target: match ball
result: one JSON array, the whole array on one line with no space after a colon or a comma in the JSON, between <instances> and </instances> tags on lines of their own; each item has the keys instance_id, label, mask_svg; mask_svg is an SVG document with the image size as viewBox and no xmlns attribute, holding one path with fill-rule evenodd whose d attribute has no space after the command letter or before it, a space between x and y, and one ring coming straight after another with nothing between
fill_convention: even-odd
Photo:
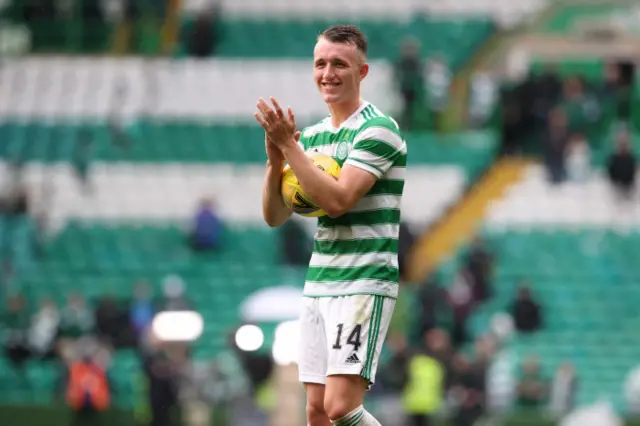
<instances>
[{"instance_id":1,"label":"match ball","mask_svg":"<svg viewBox=\"0 0 640 426\"><path fill-rule=\"evenodd\" d=\"M319 217L326 216L327 213L318 207L300 185L297 178L289 165L286 165L282 172L282 194L285 205L295 213L305 217ZM332 157L318 153L307 153L307 156L312 159L314 165L337 180L340 174L341 167Z\"/></svg>"}]
</instances>

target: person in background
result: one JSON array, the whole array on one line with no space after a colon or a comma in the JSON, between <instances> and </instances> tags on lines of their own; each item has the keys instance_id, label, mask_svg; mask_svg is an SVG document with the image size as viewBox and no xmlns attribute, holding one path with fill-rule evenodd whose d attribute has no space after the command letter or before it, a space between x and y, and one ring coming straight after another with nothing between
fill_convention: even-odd
<instances>
[{"instance_id":1,"label":"person in background","mask_svg":"<svg viewBox=\"0 0 640 426\"><path fill-rule=\"evenodd\" d=\"M449 305L447 305L447 292L441 288L436 277L432 274L419 288L417 293L419 310L418 319L418 334L422 336L430 330L438 326L440 322L448 320L450 318L441 318L451 316L451 310Z\"/></svg>"},{"instance_id":2,"label":"person in background","mask_svg":"<svg viewBox=\"0 0 640 426\"><path fill-rule=\"evenodd\" d=\"M146 281L141 281L136 284L134 291L134 298L130 308L129 317L130 322L134 330L136 336L136 340L140 341L141 336L144 336L151 325L155 314L155 308L152 301L151 289L149 285Z\"/></svg>"},{"instance_id":3,"label":"person in background","mask_svg":"<svg viewBox=\"0 0 640 426\"><path fill-rule=\"evenodd\" d=\"M470 248L466 261L466 265L473 281L473 291L475 302L483 302L489 299L493 294L491 279L492 279L494 259L489 247L479 235L473 242Z\"/></svg>"},{"instance_id":4,"label":"person in background","mask_svg":"<svg viewBox=\"0 0 640 426\"><path fill-rule=\"evenodd\" d=\"M455 404L455 408L452 420L453 426L473 426L483 415L485 411L485 390L486 386L485 381L484 372L475 368L463 354L457 353L453 359L453 382L450 392L450 396Z\"/></svg>"},{"instance_id":5,"label":"person in background","mask_svg":"<svg viewBox=\"0 0 640 426\"><path fill-rule=\"evenodd\" d=\"M452 340L455 347L458 347L466 342L468 338L467 327L467 321L474 308L475 304L473 289L474 283L472 276L467 268L461 268L456 275L453 284L447 289L447 296L448 302L453 312Z\"/></svg>"},{"instance_id":6,"label":"person in background","mask_svg":"<svg viewBox=\"0 0 640 426\"><path fill-rule=\"evenodd\" d=\"M147 351L143 356L143 368L146 377L148 390L149 406L151 410L151 418L148 426L171 426L176 424L174 410L178 402L179 380L179 376L176 363L172 359L170 354L164 346L164 343L157 341L150 345Z\"/></svg>"},{"instance_id":7,"label":"person in background","mask_svg":"<svg viewBox=\"0 0 640 426\"><path fill-rule=\"evenodd\" d=\"M214 56L221 38L221 26L220 21L221 9L218 4L213 3L207 8L198 14L188 38L188 47L190 55L199 58L205 58Z\"/></svg>"},{"instance_id":8,"label":"person in background","mask_svg":"<svg viewBox=\"0 0 640 426\"><path fill-rule=\"evenodd\" d=\"M25 299L20 295L14 295L9 298L5 312L2 316L2 320L0 326L4 332L4 347L6 356L15 368L20 371L30 356L30 352L27 338L29 326L29 317L27 312Z\"/></svg>"},{"instance_id":9,"label":"person in background","mask_svg":"<svg viewBox=\"0 0 640 426\"><path fill-rule=\"evenodd\" d=\"M399 238L398 242L399 246L398 260L399 268L399 272L401 280L405 280L407 277L407 269L410 252L413 245L416 239L409 226L406 222L401 222L399 230Z\"/></svg>"},{"instance_id":10,"label":"person in background","mask_svg":"<svg viewBox=\"0 0 640 426\"><path fill-rule=\"evenodd\" d=\"M66 388L65 392L67 405L73 412L72 426L102 426L102 413L109 409L111 401L112 390L106 368L98 358L98 347L89 345L81 349L78 358L70 362L66 375L62 378Z\"/></svg>"},{"instance_id":11,"label":"person in background","mask_svg":"<svg viewBox=\"0 0 640 426\"><path fill-rule=\"evenodd\" d=\"M90 169L92 158L93 135L89 129L83 129L80 133L76 144L72 160L72 166L78 180L81 185L84 192L89 193L91 189L90 180Z\"/></svg>"},{"instance_id":12,"label":"person in background","mask_svg":"<svg viewBox=\"0 0 640 426\"><path fill-rule=\"evenodd\" d=\"M169 275L163 279L163 285L164 299L162 309L164 311L187 311L192 309L191 303L190 303L185 294L185 284L181 277L177 275Z\"/></svg>"},{"instance_id":13,"label":"person in background","mask_svg":"<svg viewBox=\"0 0 640 426\"><path fill-rule=\"evenodd\" d=\"M432 118L433 128L437 130L439 126L440 118L442 114L448 106L450 98L449 93L452 81L452 74L444 56L442 55L436 55L429 60L427 64L427 72L426 83L428 104Z\"/></svg>"},{"instance_id":14,"label":"person in background","mask_svg":"<svg viewBox=\"0 0 640 426\"><path fill-rule=\"evenodd\" d=\"M385 364L385 368L381 370L379 381L384 391L393 392L400 392L405 387L408 377L407 371L409 359L409 350L407 340L402 334L397 333L389 336L387 340L391 355Z\"/></svg>"},{"instance_id":15,"label":"person in background","mask_svg":"<svg viewBox=\"0 0 640 426\"><path fill-rule=\"evenodd\" d=\"M577 391L578 381L575 370L571 362L567 361L558 368L555 374L551 385L550 394L550 412L557 418L561 418L573 410L575 405L575 398Z\"/></svg>"},{"instance_id":16,"label":"person in background","mask_svg":"<svg viewBox=\"0 0 640 426\"><path fill-rule=\"evenodd\" d=\"M480 128L484 126L491 116L498 101L499 91L499 84L494 76L488 70L480 70L473 75L470 83L469 104L468 118L470 126L474 128Z\"/></svg>"},{"instance_id":17,"label":"person in background","mask_svg":"<svg viewBox=\"0 0 640 426\"><path fill-rule=\"evenodd\" d=\"M408 424L412 426L428 426L434 424L434 417L442 407L447 382L449 357L448 336L443 330L434 329L425 334L424 340L425 346L424 350L414 354L408 361L407 370L407 382L403 394L404 409L408 416Z\"/></svg>"},{"instance_id":18,"label":"person in background","mask_svg":"<svg viewBox=\"0 0 640 426\"><path fill-rule=\"evenodd\" d=\"M541 306L533 299L529 285L523 284L518 288L516 298L512 306L511 311L513 317L516 330L521 333L532 333L539 330L542 326L543 319Z\"/></svg>"},{"instance_id":19,"label":"person in background","mask_svg":"<svg viewBox=\"0 0 640 426\"><path fill-rule=\"evenodd\" d=\"M566 167L568 178L574 182L585 182L589 177L591 170L591 151L584 135L580 133L575 133L569 138L566 150Z\"/></svg>"},{"instance_id":20,"label":"person in background","mask_svg":"<svg viewBox=\"0 0 640 426\"><path fill-rule=\"evenodd\" d=\"M67 304L62 311L60 326L61 335L65 338L74 340L87 335L93 332L95 323L95 318L93 310L87 305L83 297L78 293L70 293L67 299Z\"/></svg>"},{"instance_id":21,"label":"person in background","mask_svg":"<svg viewBox=\"0 0 640 426\"><path fill-rule=\"evenodd\" d=\"M54 356L55 352L55 341L58 333L60 321L60 313L54 301L48 297L42 300L40 309L32 316L28 337L29 345L32 355L38 358L50 358Z\"/></svg>"},{"instance_id":22,"label":"person in background","mask_svg":"<svg viewBox=\"0 0 640 426\"><path fill-rule=\"evenodd\" d=\"M635 155L631 149L629 139L629 134L627 130L621 130L617 136L616 152L609 157L607 169L609 178L617 196L623 200L630 200L633 196L635 190L635 186L637 171L637 160Z\"/></svg>"},{"instance_id":23,"label":"person in background","mask_svg":"<svg viewBox=\"0 0 640 426\"><path fill-rule=\"evenodd\" d=\"M565 152L569 134L568 131L568 121L565 113L558 108L551 111L549 115L548 133L547 133L545 150L544 154L544 158L549 180L553 184L558 184L563 182L566 178Z\"/></svg>"},{"instance_id":24,"label":"person in background","mask_svg":"<svg viewBox=\"0 0 640 426\"><path fill-rule=\"evenodd\" d=\"M214 203L211 199L203 199L197 212L194 219L193 227L189 236L191 248L195 251L207 251L219 249L221 242L222 226L222 222L215 210Z\"/></svg>"},{"instance_id":25,"label":"person in background","mask_svg":"<svg viewBox=\"0 0 640 426\"><path fill-rule=\"evenodd\" d=\"M420 41L413 37L408 37L403 40L401 48L401 56L394 66L395 80L402 102L401 126L404 130L409 131L415 127L416 114L424 98L424 65L420 58Z\"/></svg>"},{"instance_id":26,"label":"person in background","mask_svg":"<svg viewBox=\"0 0 640 426\"><path fill-rule=\"evenodd\" d=\"M520 408L540 408L546 403L548 396L548 385L547 381L541 374L539 360L535 357L530 357L522 364L522 373L517 388L517 403Z\"/></svg>"}]
</instances>

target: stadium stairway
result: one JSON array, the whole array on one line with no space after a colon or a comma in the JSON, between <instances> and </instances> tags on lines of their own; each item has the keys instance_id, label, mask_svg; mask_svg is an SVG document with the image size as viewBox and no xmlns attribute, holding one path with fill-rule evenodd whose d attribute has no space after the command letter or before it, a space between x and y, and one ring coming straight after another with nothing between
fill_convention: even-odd
<instances>
[{"instance_id":1,"label":"stadium stairway","mask_svg":"<svg viewBox=\"0 0 640 426\"><path fill-rule=\"evenodd\" d=\"M527 161L513 158L503 158L492 165L489 169L457 203L433 226L424 233L414 247L410 257L409 272L409 279L413 282L421 282L444 259L448 257L463 244L471 239L480 226L485 214L493 202L506 194L508 189L524 177Z\"/></svg>"}]
</instances>

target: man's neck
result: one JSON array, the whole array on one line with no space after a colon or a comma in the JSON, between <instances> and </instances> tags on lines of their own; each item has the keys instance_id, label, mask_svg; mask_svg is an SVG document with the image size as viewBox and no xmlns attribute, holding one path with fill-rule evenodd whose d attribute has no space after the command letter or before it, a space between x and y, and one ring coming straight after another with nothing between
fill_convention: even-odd
<instances>
[{"instance_id":1,"label":"man's neck","mask_svg":"<svg viewBox=\"0 0 640 426\"><path fill-rule=\"evenodd\" d=\"M331 115L331 120L332 126L337 128L355 113L362 104L362 100L358 97L351 101L346 102L338 104L332 104L328 105L329 111Z\"/></svg>"}]
</instances>

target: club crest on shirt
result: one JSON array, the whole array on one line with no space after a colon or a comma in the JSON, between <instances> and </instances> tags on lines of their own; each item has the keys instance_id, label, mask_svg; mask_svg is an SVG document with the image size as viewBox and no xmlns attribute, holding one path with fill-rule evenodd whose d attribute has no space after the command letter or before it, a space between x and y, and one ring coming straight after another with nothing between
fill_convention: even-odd
<instances>
[{"instance_id":1,"label":"club crest on shirt","mask_svg":"<svg viewBox=\"0 0 640 426\"><path fill-rule=\"evenodd\" d=\"M348 143L345 141L339 143L336 152L336 156L338 160L343 161L347 158L349 152Z\"/></svg>"}]
</instances>

